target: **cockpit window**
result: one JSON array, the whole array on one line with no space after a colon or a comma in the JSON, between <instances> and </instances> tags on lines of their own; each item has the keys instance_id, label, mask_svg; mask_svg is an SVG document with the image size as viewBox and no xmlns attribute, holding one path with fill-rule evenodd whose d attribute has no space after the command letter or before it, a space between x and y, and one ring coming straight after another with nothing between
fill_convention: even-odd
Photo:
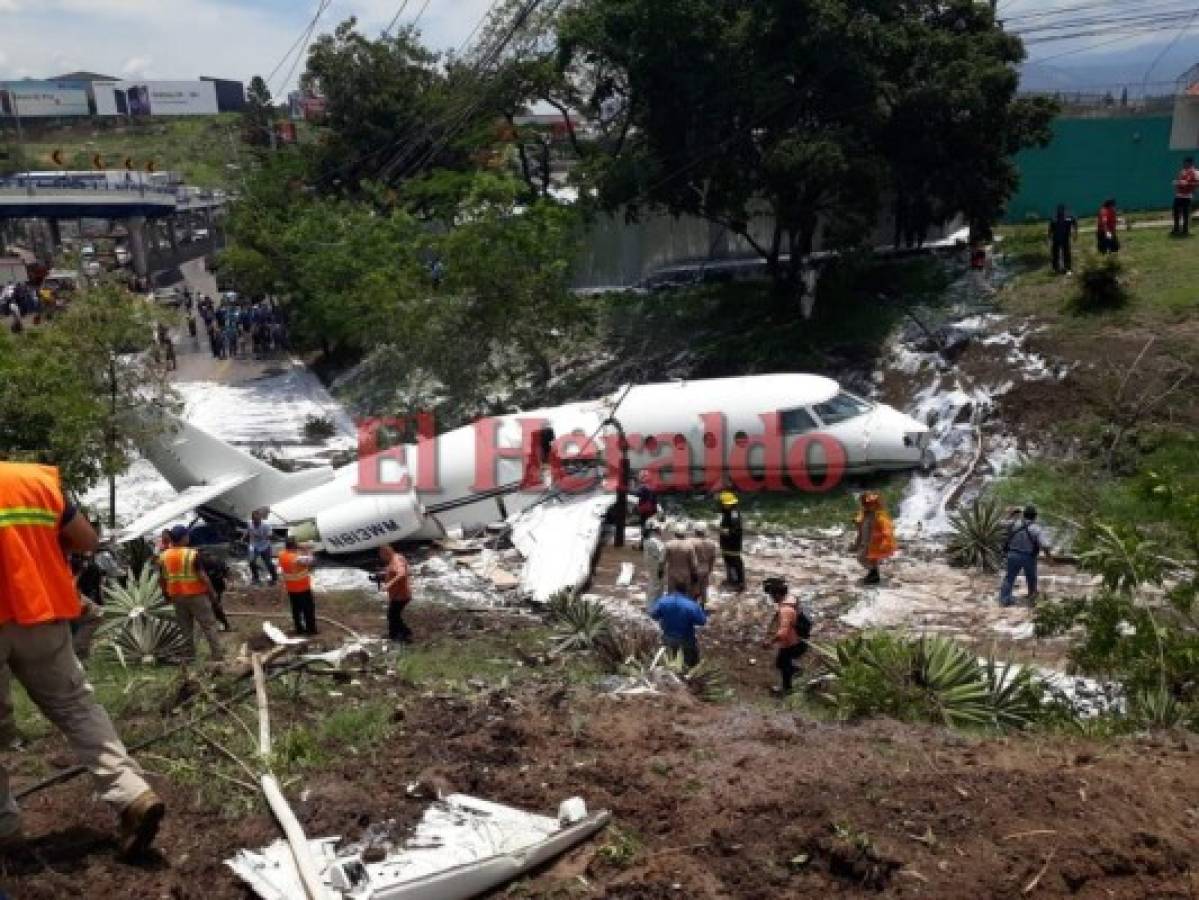
<instances>
[{"instance_id":1,"label":"cockpit window","mask_svg":"<svg viewBox=\"0 0 1199 900\"><path fill-rule=\"evenodd\" d=\"M818 426L811 414L803 407L780 412L780 426L783 434L800 434L815 430Z\"/></svg>"},{"instance_id":2,"label":"cockpit window","mask_svg":"<svg viewBox=\"0 0 1199 900\"><path fill-rule=\"evenodd\" d=\"M830 400L815 406L814 410L826 426L846 421L867 413L871 409L871 405L865 401L847 392L842 391Z\"/></svg>"}]
</instances>

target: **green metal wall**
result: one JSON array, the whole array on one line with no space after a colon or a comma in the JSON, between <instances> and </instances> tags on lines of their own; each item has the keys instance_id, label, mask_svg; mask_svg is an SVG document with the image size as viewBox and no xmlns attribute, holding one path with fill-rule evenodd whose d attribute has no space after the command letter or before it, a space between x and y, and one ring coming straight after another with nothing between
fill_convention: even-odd
<instances>
[{"instance_id":1,"label":"green metal wall","mask_svg":"<svg viewBox=\"0 0 1199 900\"><path fill-rule=\"evenodd\" d=\"M1058 118L1053 124L1054 138L1046 148L1022 151L1015 160L1021 177L1018 191L1008 204L1008 222L1050 218L1059 202L1066 203L1071 212L1080 216L1094 216L1105 197L1114 197L1121 211L1170 208L1173 196L1171 182L1188 152L1169 150L1172 117L1164 116L1103 118Z\"/></svg>"}]
</instances>

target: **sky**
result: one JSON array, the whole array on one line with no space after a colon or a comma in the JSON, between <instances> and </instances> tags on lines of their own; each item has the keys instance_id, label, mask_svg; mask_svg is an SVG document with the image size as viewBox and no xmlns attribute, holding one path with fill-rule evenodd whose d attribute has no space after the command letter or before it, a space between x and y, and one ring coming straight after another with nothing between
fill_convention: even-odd
<instances>
[{"instance_id":1,"label":"sky","mask_svg":"<svg viewBox=\"0 0 1199 900\"><path fill-rule=\"evenodd\" d=\"M81 69L119 77L190 79L205 75L248 80L253 74L269 74L304 30L317 7L317 0L0 0L0 79L47 76ZM1031 62L1023 69L1026 87L1068 90L1099 86L1119 88L1122 83L1139 84L1150 69L1149 81L1171 81L1199 58L1199 20L1157 61L1157 57L1177 35L1169 31L1148 37L1087 38L1030 49ZM430 0L419 24L427 44L438 49L456 48L469 35L491 0ZM328 31L349 15L357 15L366 34L378 34L403 7L402 21L410 23L427 0L334 0L321 19L318 33ZM1121 14L1132 10L1185 4L1182 0L1018 0L999 0L999 16L1015 18L1054 10L1085 10L1087 15ZM289 59L269 85L278 97L294 84L303 66L302 60L288 81Z\"/></svg>"},{"instance_id":2,"label":"sky","mask_svg":"<svg viewBox=\"0 0 1199 900\"><path fill-rule=\"evenodd\" d=\"M0 0L0 79L35 78L81 70L119 77L192 80L202 75L233 78L246 81L255 74L268 75L306 28L317 8L317 0ZM431 0L419 23L426 43L437 49L458 48L490 5L490 0ZM334 0L322 17L316 34L329 31L352 14L357 16L365 33L373 35L383 30L402 6L406 6L400 22L411 22L426 0L348 0ZM291 64L288 60L269 87L279 97L294 85L303 66L302 60L287 86L283 83Z\"/></svg>"}]
</instances>

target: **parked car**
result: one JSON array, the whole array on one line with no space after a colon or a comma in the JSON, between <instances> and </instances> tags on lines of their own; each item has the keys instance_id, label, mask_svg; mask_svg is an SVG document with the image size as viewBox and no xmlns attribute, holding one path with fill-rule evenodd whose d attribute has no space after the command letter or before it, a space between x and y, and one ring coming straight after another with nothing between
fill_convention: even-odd
<instances>
[{"instance_id":1,"label":"parked car","mask_svg":"<svg viewBox=\"0 0 1199 900\"><path fill-rule=\"evenodd\" d=\"M208 228L202 227L193 230L192 235L194 240L198 241L207 240L209 239L210 235Z\"/></svg>"},{"instance_id":2,"label":"parked car","mask_svg":"<svg viewBox=\"0 0 1199 900\"><path fill-rule=\"evenodd\" d=\"M182 296L178 289L174 287L161 287L153 289L153 299L159 304L171 306L177 306L181 304L182 300Z\"/></svg>"},{"instance_id":3,"label":"parked car","mask_svg":"<svg viewBox=\"0 0 1199 900\"><path fill-rule=\"evenodd\" d=\"M86 242L80 245L80 253L84 258L94 256L96 252L95 245L89 242Z\"/></svg>"},{"instance_id":4,"label":"parked car","mask_svg":"<svg viewBox=\"0 0 1199 900\"><path fill-rule=\"evenodd\" d=\"M114 255L117 262L120 266L128 265L131 260L131 253L127 248L118 246L114 250Z\"/></svg>"}]
</instances>

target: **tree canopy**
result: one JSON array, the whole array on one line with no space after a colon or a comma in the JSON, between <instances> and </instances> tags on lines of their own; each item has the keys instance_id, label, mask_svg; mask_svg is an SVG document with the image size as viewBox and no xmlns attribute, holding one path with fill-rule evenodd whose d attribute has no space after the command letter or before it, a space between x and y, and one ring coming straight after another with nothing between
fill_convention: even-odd
<instances>
[{"instance_id":1,"label":"tree canopy","mask_svg":"<svg viewBox=\"0 0 1199 900\"><path fill-rule=\"evenodd\" d=\"M559 67L565 73L580 65L613 73L593 85L592 107L612 101L626 139L617 152L597 162L592 170L602 205L634 214L646 206L699 216L724 225L754 245L777 274L784 254L790 254L789 277L797 277L799 259L812 250L822 221L827 242L842 247L867 240L889 197L901 234L918 241L930 227L961 211L978 223L995 218L1015 183L1011 155L1022 147L1046 140L1052 108L1043 101L1018 98L1016 65L1024 56L1019 39L1004 32L988 6L967 0L769 0L748 4L727 0L594 0L569 9L560 23Z\"/></svg>"}]
</instances>

